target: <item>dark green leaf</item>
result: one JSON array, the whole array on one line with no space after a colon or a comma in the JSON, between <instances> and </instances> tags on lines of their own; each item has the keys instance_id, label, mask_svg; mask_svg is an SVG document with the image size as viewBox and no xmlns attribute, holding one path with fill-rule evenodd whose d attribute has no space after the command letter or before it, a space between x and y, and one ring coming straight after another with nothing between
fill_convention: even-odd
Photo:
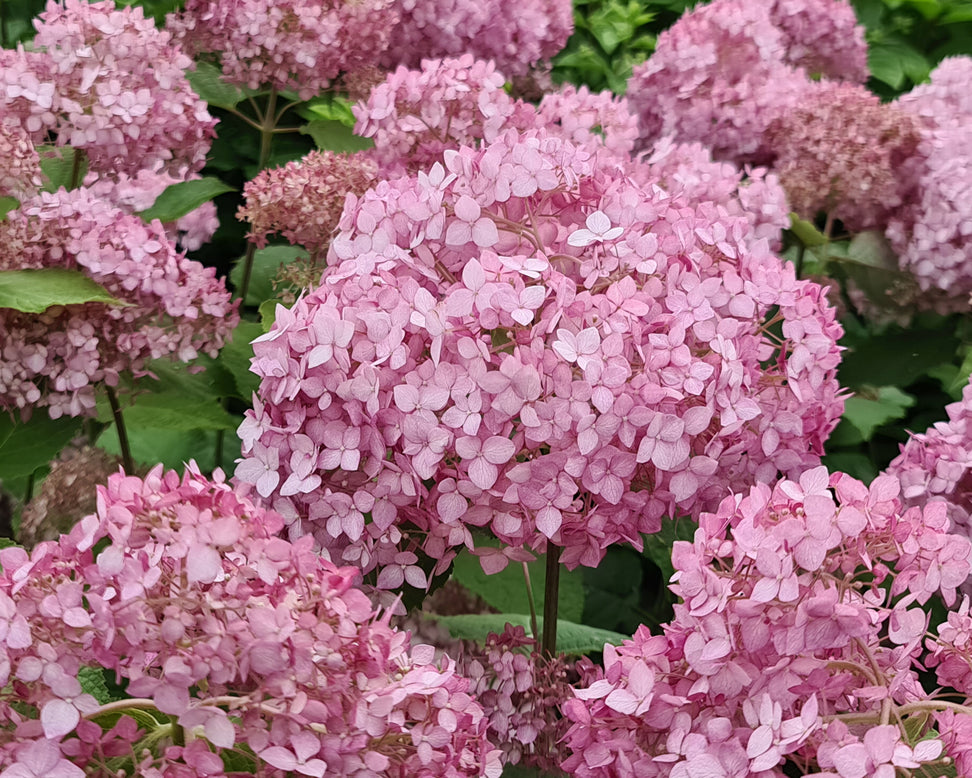
<instances>
[{"instance_id":1,"label":"dark green leaf","mask_svg":"<svg viewBox=\"0 0 972 778\"><path fill-rule=\"evenodd\" d=\"M671 553L674 542L678 540L692 541L698 524L685 516L673 520L668 518L663 519L660 532L644 536L644 553L662 572L664 581L668 582L674 573L674 569L671 561Z\"/></svg>"},{"instance_id":2,"label":"dark green leaf","mask_svg":"<svg viewBox=\"0 0 972 778\"><path fill-rule=\"evenodd\" d=\"M0 221L4 220L9 212L19 207L20 203L18 199L10 196L0 197Z\"/></svg>"},{"instance_id":3,"label":"dark green leaf","mask_svg":"<svg viewBox=\"0 0 972 778\"><path fill-rule=\"evenodd\" d=\"M41 313L53 306L77 305L93 302L126 307L130 304L117 299L81 271L63 268L44 268L38 269L0 271L0 308L8 308L27 313Z\"/></svg>"},{"instance_id":4,"label":"dark green leaf","mask_svg":"<svg viewBox=\"0 0 972 778\"><path fill-rule=\"evenodd\" d=\"M234 331L231 341L224 346L219 356L219 361L233 376L236 387L236 396L248 402L259 387L260 379L257 375L250 371L250 361L253 356L251 341L263 334L264 330L257 322L242 321Z\"/></svg>"},{"instance_id":5,"label":"dark green leaf","mask_svg":"<svg viewBox=\"0 0 972 778\"><path fill-rule=\"evenodd\" d=\"M891 331L863 339L850 342L839 370L840 385L853 389L869 385L906 387L931 368L954 360L958 344L954 334L940 329L913 329L905 331Z\"/></svg>"},{"instance_id":6,"label":"dark green leaf","mask_svg":"<svg viewBox=\"0 0 972 778\"><path fill-rule=\"evenodd\" d=\"M525 628L529 635L530 625L530 616L520 614L466 614L453 616L435 616L436 620L448 629L453 638L473 640L483 644L489 633L501 633L507 623ZM579 655L602 651L605 643L619 645L626 636L613 632L558 619L557 626L558 631L556 648L558 653ZM542 631L542 618L538 618L538 626Z\"/></svg>"},{"instance_id":7,"label":"dark green leaf","mask_svg":"<svg viewBox=\"0 0 972 778\"><path fill-rule=\"evenodd\" d=\"M255 250L247 294L246 304L259 306L263 302L277 296L278 292L274 283L282 265L287 265L308 256L308 252L302 247L286 245L275 245ZM244 267L244 257L235 263L229 278L238 290L242 282Z\"/></svg>"},{"instance_id":8,"label":"dark green leaf","mask_svg":"<svg viewBox=\"0 0 972 778\"><path fill-rule=\"evenodd\" d=\"M77 418L65 417L55 420L50 419L46 414L45 409L38 409L29 422L13 422L6 413L0 413L0 481L5 481L20 476L27 476L52 461L80 430L82 422Z\"/></svg>"},{"instance_id":9,"label":"dark green leaf","mask_svg":"<svg viewBox=\"0 0 972 778\"><path fill-rule=\"evenodd\" d=\"M479 596L495 609L504 612L530 612L522 564L513 562L499 573L492 575L484 574L478 557L465 551L456 558L453 569L453 577L466 588ZM569 571L562 567L559 582L558 613L569 621L580 621L583 615L584 603L584 589L581 571ZM537 613L542 613L544 608L545 562L541 559L528 564Z\"/></svg>"},{"instance_id":10,"label":"dark green leaf","mask_svg":"<svg viewBox=\"0 0 972 778\"><path fill-rule=\"evenodd\" d=\"M605 557L597 567L582 567L585 593L583 617L577 621L593 626L625 633L633 633L644 620L639 608L645 585L642 560L638 552L629 547L613 545L606 550Z\"/></svg>"},{"instance_id":11,"label":"dark green leaf","mask_svg":"<svg viewBox=\"0 0 972 778\"><path fill-rule=\"evenodd\" d=\"M88 169L87 158L83 151L78 151L71 147L58 147L42 146L37 149L39 154L41 171L47 179L47 184L43 187L43 191L54 192L63 187L68 190L76 188L83 181Z\"/></svg>"},{"instance_id":12,"label":"dark green leaf","mask_svg":"<svg viewBox=\"0 0 972 778\"><path fill-rule=\"evenodd\" d=\"M878 427L892 420L904 417L907 409L915 404L915 398L893 386L887 386L876 389L869 389L847 399L843 416L860 432L864 441L870 440Z\"/></svg>"},{"instance_id":13,"label":"dark green leaf","mask_svg":"<svg viewBox=\"0 0 972 778\"><path fill-rule=\"evenodd\" d=\"M354 152L373 148L374 144L373 140L355 135L349 127L341 121L321 119L312 121L300 128L300 132L311 137L319 149L337 152Z\"/></svg>"},{"instance_id":14,"label":"dark green leaf","mask_svg":"<svg viewBox=\"0 0 972 778\"><path fill-rule=\"evenodd\" d=\"M843 472L866 483L870 483L878 474L877 468L869 457L859 452L851 452L839 451L822 457L822 464L826 466L830 472Z\"/></svg>"},{"instance_id":15,"label":"dark green leaf","mask_svg":"<svg viewBox=\"0 0 972 778\"><path fill-rule=\"evenodd\" d=\"M173 222L221 194L236 190L218 178L206 177L200 179L176 183L166 188L159 196L150 208L137 214L147 223L157 218L164 223Z\"/></svg>"},{"instance_id":16,"label":"dark green leaf","mask_svg":"<svg viewBox=\"0 0 972 778\"><path fill-rule=\"evenodd\" d=\"M105 669L98 667L81 667L78 672L78 678L83 692L92 695L99 703L103 705L112 701L112 697L108 689L105 678Z\"/></svg>"},{"instance_id":17,"label":"dark green leaf","mask_svg":"<svg viewBox=\"0 0 972 778\"><path fill-rule=\"evenodd\" d=\"M245 96L244 92L235 86L223 81L221 70L216 66L207 62L198 62L195 71L188 71L186 75L192 87L197 94L210 105L226 109L233 109Z\"/></svg>"}]
</instances>

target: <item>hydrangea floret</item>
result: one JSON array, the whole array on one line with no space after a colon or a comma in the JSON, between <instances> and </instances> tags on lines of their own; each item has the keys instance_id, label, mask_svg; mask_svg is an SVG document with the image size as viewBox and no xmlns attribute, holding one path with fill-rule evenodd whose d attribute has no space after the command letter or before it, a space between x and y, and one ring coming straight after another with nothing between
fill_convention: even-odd
<instances>
[{"instance_id":1,"label":"hydrangea floret","mask_svg":"<svg viewBox=\"0 0 972 778\"><path fill-rule=\"evenodd\" d=\"M0 102L6 115L17 118L36 144L47 142L48 133L54 133L57 144L84 151L93 171L110 175L118 173L136 174L140 169L161 170L178 177L201 170L213 138L216 121L209 115L206 104L192 89L184 73L193 62L139 7L118 8L109 0L92 3L81 0L50 1L36 24L35 50L5 52L0 73Z\"/></svg>"},{"instance_id":2,"label":"hydrangea floret","mask_svg":"<svg viewBox=\"0 0 972 778\"><path fill-rule=\"evenodd\" d=\"M923 767L941 772L949 759L969 758L946 750L968 733L972 632L967 600L928 640L925 605L933 595L955 605L957 588L970 573L970 539L950 534L943 502L904 509L898 479L883 474L870 485L820 467L774 485L758 484L746 494L730 495L714 513L703 513L693 541L674 543L672 591L680 598L673 621L656 636L643 627L620 647L605 646L604 667L590 674L562 709L572 724L566 740L573 753L561 766L575 776L782 776L785 761L805 775L856 778L869 774L891 776ZM922 661L928 649L939 683L958 691L962 703L922 687Z\"/></svg>"},{"instance_id":3,"label":"hydrangea floret","mask_svg":"<svg viewBox=\"0 0 972 778\"><path fill-rule=\"evenodd\" d=\"M383 588L428 584L418 553L436 560L435 572L446 570L457 547L475 545L471 530L481 527L502 540L505 549L478 548L487 569L499 569L524 547L560 546L567 566L596 565L612 542L640 543L641 533L658 531L663 515L693 514L720 501L728 482L767 481L815 464L844 404L836 382L839 328L818 284L802 281L760 241L750 241L750 222L710 203L699 204L635 185L615 163L599 166L587 151L541 131L522 134L509 131L481 150L462 147L419 176L380 183L359 198L349 198L319 286L289 309L278 307L274 328L254 342L253 370L262 378L259 396L239 431L244 453L236 472L286 517L291 538L309 533L335 561L355 562Z\"/></svg>"},{"instance_id":4,"label":"hydrangea floret","mask_svg":"<svg viewBox=\"0 0 972 778\"><path fill-rule=\"evenodd\" d=\"M136 216L126 213L84 188L40 194L26 200L0 224L0 270L63 268L82 271L122 304L91 303L51 307L39 314L25 313L9 308L0 309L0 330L4 335L0 367L0 407L29 416L32 407L46 407L51 417L90 415L95 411L95 383L103 381L114 387L121 372L144 373L147 360L170 356L186 363L202 352L215 356L238 321L237 306L214 271L177 253L158 220L148 224Z\"/></svg>"},{"instance_id":5,"label":"hydrangea floret","mask_svg":"<svg viewBox=\"0 0 972 778\"><path fill-rule=\"evenodd\" d=\"M408 634L393 630L354 583L358 570L336 567L313 552L309 538L293 544L277 536L284 520L226 484L218 471L210 481L191 466L183 478L158 466L143 479L116 473L98 493L98 509L57 542L40 543L30 555L18 547L0 551L0 610L4 637L0 667L0 717L11 734L0 747L0 775L10 778L42 774L78 778L93 769L104 775L177 776L278 775L500 776L499 752L485 740L487 721L451 659L435 660L431 646L409 647ZM106 702L84 691L80 679L105 672L125 682L124 696Z\"/></svg>"}]
</instances>

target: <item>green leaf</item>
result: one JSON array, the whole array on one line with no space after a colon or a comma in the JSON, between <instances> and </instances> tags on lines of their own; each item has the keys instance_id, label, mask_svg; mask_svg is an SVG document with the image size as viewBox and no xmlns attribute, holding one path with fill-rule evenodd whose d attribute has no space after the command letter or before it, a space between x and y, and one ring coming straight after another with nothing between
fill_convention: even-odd
<instances>
[{"instance_id":1,"label":"green leaf","mask_svg":"<svg viewBox=\"0 0 972 778\"><path fill-rule=\"evenodd\" d=\"M813 247L827 244L829 239L822 233L809 221L802 219L795 213L790 212L790 229L803 245L809 247Z\"/></svg>"},{"instance_id":2,"label":"green leaf","mask_svg":"<svg viewBox=\"0 0 972 778\"><path fill-rule=\"evenodd\" d=\"M137 214L147 223L157 218L164 223L173 222L221 194L236 190L218 178L206 177L200 179L176 183L168 187L160 194L151 207Z\"/></svg>"},{"instance_id":3,"label":"green leaf","mask_svg":"<svg viewBox=\"0 0 972 778\"><path fill-rule=\"evenodd\" d=\"M506 763L500 778L545 778L547 774L536 768L522 764L518 764Z\"/></svg>"},{"instance_id":4,"label":"green leaf","mask_svg":"<svg viewBox=\"0 0 972 778\"><path fill-rule=\"evenodd\" d=\"M893 386L886 386L875 389L871 389L849 398L845 402L845 410L843 415L861 434L864 441L870 440L877 428L892 420L902 418L906 415L907 408L912 407L916 402L914 397Z\"/></svg>"},{"instance_id":5,"label":"green leaf","mask_svg":"<svg viewBox=\"0 0 972 778\"><path fill-rule=\"evenodd\" d=\"M842 386L855 389L867 386L893 386L906 387L937 365L953 361L959 344L953 334L944 329L914 329L903 331L893 330L863 339L848 339L848 349L839 368L838 378Z\"/></svg>"},{"instance_id":6,"label":"green leaf","mask_svg":"<svg viewBox=\"0 0 972 778\"><path fill-rule=\"evenodd\" d=\"M963 389L969 382L969 378L972 373L972 349L969 349L964 358L961 365L950 384L945 389L958 400L961 397Z\"/></svg>"},{"instance_id":7,"label":"green leaf","mask_svg":"<svg viewBox=\"0 0 972 778\"><path fill-rule=\"evenodd\" d=\"M144 393L136 397L134 403L122 408L123 415L126 426L147 427L176 431L205 430L232 430L238 426L239 420L226 411L215 396L204 398L187 396L180 392Z\"/></svg>"},{"instance_id":8,"label":"green leaf","mask_svg":"<svg viewBox=\"0 0 972 778\"><path fill-rule=\"evenodd\" d=\"M77 305L93 302L125 307L130 307L129 303L120 300L111 295L104 288L80 271L64 268L43 268L37 269L0 271L0 308L8 308L27 313L41 313L53 306Z\"/></svg>"},{"instance_id":9,"label":"green leaf","mask_svg":"<svg viewBox=\"0 0 972 778\"><path fill-rule=\"evenodd\" d=\"M319 149L337 152L354 152L364 150L375 147L372 139L355 135L347 125L340 121L320 119L309 122L300 128L300 132L311 137Z\"/></svg>"},{"instance_id":10,"label":"green leaf","mask_svg":"<svg viewBox=\"0 0 972 778\"><path fill-rule=\"evenodd\" d=\"M910 45L899 40L893 38L875 42L868 49L868 63L871 74L874 78L887 84L894 89L901 89L907 77L917 83L923 81L931 70L930 64L924 56Z\"/></svg>"},{"instance_id":11,"label":"green leaf","mask_svg":"<svg viewBox=\"0 0 972 778\"><path fill-rule=\"evenodd\" d=\"M283 304L281 300L277 299L268 299L261 303L258 310L261 326L264 333L269 332L272 327L275 320L276 312L276 307Z\"/></svg>"},{"instance_id":12,"label":"green leaf","mask_svg":"<svg viewBox=\"0 0 972 778\"><path fill-rule=\"evenodd\" d=\"M137 464L151 466L160 463L166 468L180 470L187 461L196 460L203 470L209 470L217 464L213 461L218 432L209 430L176 430L155 428L149 426L141 427L129 422L126 415L126 424L132 456ZM235 467L235 460L240 457L241 444L236 434L223 433L223 455L219 465L225 472L232 473ZM120 455L117 433L113 425L103 432L97 442L98 447L114 455Z\"/></svg>"},{"instance_id":13,"label":"green leaf","mask_svg":"<svg viewBox=\"0 0 972 778\"><path fill-rule=\"evenodd\" d=\"M218 361L233 377L236 387L236 396L247 402L251 400L253 393L259 389L260 378L250 370L250 361L253 356L252 340L265 333L259 323L243 320L233 332L232 340L225 345L220 353Z\"/></svg>"},{"instance_id":14,"label":"green leaf","mask_svg":"<svg viewBox=\"0 0 972 778\"><path fill-rule=\"evenodd\" d=\"M282 265L286 265L308 256L308 252L303 247L287 245L273 245L255 251L246 300L246 305L258 305L279 295L274 283ZM240 258L234 265L230 273L230 279L238 290L242 283L244 267L244 258Z\"/></svg>"},{"instance_id":15,"label":"green leaf","mask_svg":"<svg viewBox=\"0 0 972 778\"><path fill-rule=\"evenodd\" d=\"M685 516L675 519L665 518L658 533L643 536L644 542L644 555L650 559L662 572L663 580L667 583L674 574L674 570L671 560L672 547L675 541L679 540L692 541L698 524Z\"/></svg>"},{"instance_id":16,"label":"green leaf","mask_svg":"<svg viewBox=\"0 0 972 778\"><path fill-rule=\"evenodd\" d=\"M507 623L525 628L529 635L530 627L530 616L521 614L466 614L453 616L433 616L436 620L448 629L453 638L484 642L489 633L501 633ZM558 653L579 655L602 651L605 643L617 645L627 638L619 633L578 624L558 618L557 627L558 632L556 649ZM542 618L538 618L538 628L542 631Z\"/></svg>"},{"instance_id":17,"label":"green leaf","mask_svg":"<svg viewBox=\"0 0 972 778\"><path fill-rule=\"evenodd\" d=\"M596 567L581 567L584 581L584 609L582 618L576 620L581 623L625 633L633 633L644 620L639 608L645 585L641 555L633 548L616 545L609 546L601 564Z\"/></svg>"},{"instance_id":18,"label":"green leaf","mask_svg":"<svg viewBox=\"0 0 972 778\"><path fill-rule=\"evenodd\" d=\"M950 9L942 18L937 21L941 24L947 24L960 23L972 21L972 3L966 3Z\"/></svg>"},{"instance_id":19,"label":"green leaf","mask_svg":"<svg viewBox=\"0 0 972 778\"><path fill-rule=\"evenodd\" d=\"M88 169L88 162L85 154L70 147L60 147L42 146L37 149L40 159L40 169L48 181L42 190L48 192L54 192L63 187L68 190L76 188L83 181Z\"/></svg>"},{"instance_id":20,"label":"green leaf","mask_svg":"<svg viewBox=\"0 0 972 778\"><path fill-rule=\"evenodd\" d=\"M102 705L114 701L108 689L105 678L105 669L98 667L81 667L78 672L78 679L84 693L90 694Z\"/></svg>"},{"instance_id":21,"label":"green leaf","mask_svg":"<svg viewBox=\"0 0 972 778\"><path fill-rule=\"evenodd\" d=\"M75 436L81 428L82 420L78 418L65 417L55 420L50 419L42 408L37 410L29 422L15 422L5 413L0 413L0 481L6 481L21 476L28 476L54 459L57 455Z\"/></svg>"},{"instance_id":22,"label":"green leaf","mask_svg":"<svg viewBox=\"0 0 972 778\"><path fill-rule=\"evenodd\" d=\"M453 568L453 577L467 589L481 597L492 607L502 612L530 612L522 564L514 562L509 564L502 572L488 576L482 569L479 558L464 550L456 559ZM563 568L560 573L559 586L558 613L569 621L581 621L584 609L584 591L582 574L579 570L571 572ZM528 564L537 613L542 613L544 607L545 561L540 559Z\"/></svg>"},{"instance_id":23,"label":"green leaf","mask_svg":"<svg viewBox=\"0 0 972 778\"><path fill-rule=\"evenodd\" d=\"M198 62L195 70L188 71L186 75L194 91L211 106L227 109L233 109L245 96L244 92L235 86L226 82L222 78L222 72L216 65L206 62Z\"/></svg>"},{"instance_id":24,"label":"green leaf","mask_svg":"<svg viewBox=\"0 0 972 778\"><path fill-rule=\"evenodd\" d=\"M19 207L20 203L18 199L10 196L0 197L0 221L4 220L9 212Z\"/></svg>"},{"instance_id":25,"label":"green leaf","mask_svg":"<svg viewBox=\"0 0 972 778\"><path fill-rule=\"evenodd\" d=\"M866 483L870 483L878 474L878 469L870 458L862 453L851 451L838 451L824 456L821 460L822 464L826 466L830 472L843 472Z\"/></svg>"},{"instance_id":26,"label":"green leaf","mask_svg":"<svg viewBox=\"0 0 972 778\"><path fill-rule=\"evenodd\" d=\"M336 121L352 129L356 122L350 103L342 97L336 96L316 97L300 106L297 110L300 116L309 121L321 120Z\"/></svg>"}]
</instances>

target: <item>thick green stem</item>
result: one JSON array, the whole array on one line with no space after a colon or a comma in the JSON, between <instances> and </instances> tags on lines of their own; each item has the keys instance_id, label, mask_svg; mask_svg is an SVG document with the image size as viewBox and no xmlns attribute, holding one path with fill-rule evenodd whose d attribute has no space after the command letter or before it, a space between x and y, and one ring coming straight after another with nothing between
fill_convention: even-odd
<instances>
[{"instance_id":1,"label":"thick green stem","mask_svg":"<svg viewBox=\"0 0 972 778\"><path fill-rule=\"evenodd\" d=\"M542 652L545 656L552 657L556 654L557 624L558 616L559 594L560 557L562 549L548 540L546 554L546 576L544 594Z\"/></svg>"},{"instance_id":2,"label":"thick green stem","mask_svg":"<svg viewBox=\"0 0 972 778\"><path fill-rule=\"evenodd\" d=\"M261 142L258 163L258 170L263 170L269 159L272 139L278 118L276 114L277 89L271 88L263 114L260 118L260 126ZM250 282L256 247L253 242L249 241L243 262L243 273L239 291L241 306L245 306L248 289Z\"/></svg>"},{"instance_id":3,"label":"thick green stem","mask_svg":"<svg viewBox=\"0 0 972 778\"><path fill-rule=\"evenodd\" d=\"M116 395L113 388L106 385L106 391L117 431L122 459L125 470L129 475L134 474L135 470L134 464L130 448L128 436L121 409Z\"/></svg>"}]
</instances>

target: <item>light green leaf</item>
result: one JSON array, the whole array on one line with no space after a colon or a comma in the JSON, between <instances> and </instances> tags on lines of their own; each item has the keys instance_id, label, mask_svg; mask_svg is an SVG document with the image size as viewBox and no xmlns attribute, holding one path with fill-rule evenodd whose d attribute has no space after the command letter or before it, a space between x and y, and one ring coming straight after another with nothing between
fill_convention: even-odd
<instances>
[{"instance_id":1,"label":"light green leaf","mask_svg":"<svg viewBox=\"0 0 972 778\"><path fill-rule=\"evenodd\" d=\"M275 299L267 299L259 305L258 313L260 317L260 323L264 333L269 332L273 325L275 320L276 310L277 305L283 304L281 300Z\"/></svg>"},{"instance_id":2,"label":"light green leaf","mask_svg":"<svg viewBox=\"0 0 972 778\"><path fill-rule=\"evenodd\" d=\"M373 147L374 143L372 139L355 135L349 127L341 121L320 119L312 121L300 128L301 133L311 136L318 148L335 152L354 152L368 149Z\"/></svg>"},{"instance_id":3,"label":"light green leaf","mask_svg":"<svg viewBox=\"0 0 972 778\"><path fill-rule=\"evenodd\" d=\"M187 395L177 391L141 394L136 397L134 403L122 408L123 416L127 426L186 431L193 430L230 430L238 427L239 419L229 414L215 396L205 398Z\"/></svg>"},{"instance_id":4,"label":"light green leaf","mask_svg":"<svg viewBox=\"0 0 972 778\"><path fill-rule=\"evenodd\" d=\"M68 190L76 188L83 181L88 169L87 157L83 151L78 151L69 146L63 147L42 146L37 149L40 159L41 171L47 179L47 184L43 187L43 191L54 192L63 187Z\"/></svg>"},{"instance_id":5,"label":"light green leaf","mask_svg":"<svg viewBox=\"0 0 972 778\"><path fill-rule=\"evenodd\" d=\"M41 313L53 306L77 305L94 302L127 307L131 305L116 298L107 292L104 288L80 271L64 268L44 268L38 269L0 271L0 308L8 308L27 313Z\"/></svg>"},{"instance_id":6,"label":"light green leaf","mask_svg":"<svg viewBox=\"0 0 972 778\"><path fill-rule=\"evenodd\" d=\"M829 239L821 232L809 221L802 219L795 213L790 212L790 219L791 224L790 229L803 244L804 246L813 247L827 244Z\"/></svg>"},{"instance_id":7,"label":"light green leaf","mask_svg":"<svg viewBox=\"0 0 972 778\"><path fill-rule=\"evenodd\" d=\"M893 386L887 386L876 389L866 390L846 400L843 417L858 430L865 441L869 441L878 427L892 420L904 417L907 409L915 404L915 398Z\"/></svg>"},{"instance_id":8,"label":"light green leaf","mask_svg":"<svg viewBox=\"0 0 972 778\"><path fill-rule=\"evenodd\" d=\"M148 426L140 427L130 422L125 414L126 425L132 456L137 464L150 466L161 463L168 469L182 470L183 463L195 459L203 470L208 470L216 464L213 460L219 432L210 430L184 430L162 429ZM223 455L219 465L228 473L232 473L235 467L235 459L240 457L241 444L235 433L223 432ZM97 446L116 456L120 454L117 433L113 425L103 432L98 440Z\"/></svg>"},{"instance_id":9,"label":"light green leaf","mask_svg":"<svg viewBox=\"0 0 972 778\"><path fill-rule=\"evenodd\" d=\"M186 75L192 87L199 97L206 101L209 105L226 109L233 109L245 96L244 92L235 86L223 81L221 70L210 62L198 62L195 70L188 71Z\"/></svg>"},{"instance_id":10,"label":"light green leaf","mask_svg":"<svg viewBox=\"0 0 972 778\"><path fill-rule=\"evenodd\" d=\"M527 614L468 614L452 616L434 616L436 620L448 629L453 638L484 642L489 633L501 633L507 624L524 627L529 635L530 627L530 618ZM605 643L618 645L627 637L618 633L558 619L557 626L557 653L579 655L602 651ZM542 618L538 618L538 627L542 632Z\"/></svg>"},{"instance_id":11,"label":"light green leaf","mask_svg":"<svg viewBox=\"0 0 972 778\"><path fill-rule=\"evenodd\" d=\"M282 265L287 265L308 256L308 252L302 247L287 245L273 245L255 251L246 300L247 305L259 305L263 302L277 296L278 292L274 283ZM242 283L244 262L241 257L234 265L230 273L230 279L238 290Z\"/></svg>"},{"instance_id":12,"label":"light green leaf","mask_svg":"<svg viewBox=\"0 0 972 778\"><path fill-rule=\"evenodd\" d=\"M50 419L46 413L46 409L38 409L29 422L13 422L7 413L0 413L0 481L7 481L17 477L30 475L37 469L46 465L68 444L81 428L82 420L78 418L65 417L55 420Z\"/></svg>"},{"instance_id":13,"label":"light green leaf","mask_svg":"<svg viewBox=\"0 0 972 778\"><path fill-rule=\"evenodd\" d=\"M350 103L340 96L315 97L297 109L299 114L308 121L321 120L336 121L352 129L356 122Z\"/></svg>"},{"instance_id":14,"label":"light green leaf","mask_svg":"<svg viewBox=\"0 0 972 778\"><path fill-rule=\"evenodd\" d=\"M464 550L455 560L452 574L455 579L467 589L479 596L495 609L504 612L529 612L529 606L522 564L515 562L511 563L500 573L488 575L483 571L478 557ZM572 572L562 567L559 582L558 613L569 621L580 621L583 615L584 599L583 576L579 569ZM542 613L544 607L545 561L541 559L528 564L537 613ZM485 543L477 540L477 546Z\"/></svg>"},{"instance_id":15,"label":"light green leaf","mask_svg":"<svg viewBox=\"0 0 972 778\"><path fill-rule=\"evenodd\" d=\"M147 223L157 218L164 223L173 222L221 194L236 190L217 178L211 176L199 179L176 183L166 188L158 197L151 207L137 214Z\"/></svg>"},{"instance_id":16,"label":"light green leaf","mask_svg":"<svg viewBox=\"0 0 972 778\"><path fill-rule=\"evenodd\" d=\"M18 199L10 196L0 197L0 221L4 220L9 212L19 207L20 203Z\"/></svg>"}]
</instances>

